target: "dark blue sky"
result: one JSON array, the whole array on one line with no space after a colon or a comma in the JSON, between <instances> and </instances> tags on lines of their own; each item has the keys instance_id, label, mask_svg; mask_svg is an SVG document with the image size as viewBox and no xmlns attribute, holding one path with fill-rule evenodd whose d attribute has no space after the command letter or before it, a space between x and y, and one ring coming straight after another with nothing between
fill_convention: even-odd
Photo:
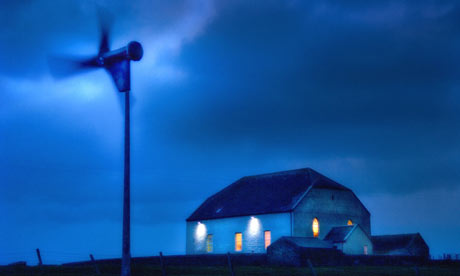
<instances>
[{"instance_id":1,"label":"dark blue sky","mask_svg":"<svg viewBox=\"0 0 460 276\"><path fill-rule=\"evenodd\" d=\"M0 264L21 260L35 262L34 248L42 248L44 262L51 263L84 259L92 252L96 258L116 257L121 254L122 144L122 113L113 84L104 71L95 71L57 82L50 76L46 61L50 53L93 55L99 45L96 3L114 15L112 48L120 47L134 39L144 44L144 59L132 65L132 85L134 100L132 112L132 251L134 256L157 254L160 250L168 254L185 253L185 219L204 199L242 176L305 167L310 167L353 189L372 214L372 233L377 234L420 232L429 244L434 255L460 251L460 81L460 6L454 1L230 1L77 1L2 1L0 5L0 224Z\"/></svg>"}]
</instances>

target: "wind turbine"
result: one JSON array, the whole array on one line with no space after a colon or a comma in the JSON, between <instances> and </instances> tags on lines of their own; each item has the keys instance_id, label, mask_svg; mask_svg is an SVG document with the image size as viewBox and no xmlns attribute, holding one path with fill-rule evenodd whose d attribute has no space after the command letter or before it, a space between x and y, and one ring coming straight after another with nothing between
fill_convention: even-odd
<instances>
[{"instance_id":1,"label":"wind turbine","mask_svg":"<svg viewBox=\"0 0 460 276\"><path fill-rule=\"evenodd\" d=\"M124 47L114 50L110 50L109 43L109 33L107 23L101 20L101 36L98 54L89 58L77 58L63 57L50 59L50 66L51 72L56 78L65 77L85 70L103 68L110 74L118 91L124 93L125 97L125 105L124 152L124 177L123 200L123 218L122 251L121 276L131 276L130 230L130 102L130 93L131 89L130 82L130 61L139 61L143 55L143 49L140 43L136 41L131 41Z\"/></svg>"}]
</instances>

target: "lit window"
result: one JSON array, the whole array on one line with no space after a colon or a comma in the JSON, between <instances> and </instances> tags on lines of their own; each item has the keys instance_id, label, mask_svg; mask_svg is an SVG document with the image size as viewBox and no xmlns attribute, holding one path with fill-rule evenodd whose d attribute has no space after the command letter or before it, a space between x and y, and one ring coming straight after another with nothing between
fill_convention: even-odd
<instances>
[{"instance_id":1,"label":"lit window","mask_svg":"<svg viewBox=\"0 0 460 276\"><path fill-rule=\"evenodd\" d=\"M314 218L313 220L312 227L313 235L314 237L318 237L319 235L319 222L317 218Z\"/></svg>"},{"instance_id":2,"label":"lit window","mask_svg":"<svg viewBox=\"0 0 460 276\"><path fill-rule=\"evenodd\" d=\"M235 251L242 251L242 233L235 233Z\"/></svg>"},{"instance_id":3,"label":"lit window","mask_svg":"<svg viewBox=\"0 0 460 276\"><path fill-rule=\"evenodd\" d=\"M271 241L271 231L264 231L265 248L266 250L269 245L270 247Z\"/></svg>"},{"instance_id":4,"label":"lit window","mask_svg":"<svg viewBox=\"0 0 460 276\"><path fill-rule=\"evenodd\" d=\"M366 245L364 245L364 255L368 255L368 246Z\"/></svg>"},{"instance_id":5,"label":"lit window","mask_svg":"<svg viewBox=\"0 0 460 276\"><path fill-rule=\"evenodd\" d=\"M212 234L208 234L207 236L206 243L206 251L208 252L212 252L213 250L213 236Z\"/></svg>"},{"instance_id":6,"label":"lit window","mask_svg":"<svg viewBox=\"0 0 460 276\"><path fill-rule=\"evenodd\" d=\"M353 224L352 220L349 219L347 223L347 225L353 225Z\"/></svg>"}]
</instances>

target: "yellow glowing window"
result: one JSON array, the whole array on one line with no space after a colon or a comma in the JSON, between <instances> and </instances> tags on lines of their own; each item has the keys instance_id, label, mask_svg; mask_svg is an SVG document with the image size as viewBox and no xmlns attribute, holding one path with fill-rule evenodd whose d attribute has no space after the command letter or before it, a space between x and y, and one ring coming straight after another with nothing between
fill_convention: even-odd
<instances>
[{"instance_id":1,"label":"yellow glowing window","mask_svg":"<svg viewBox=\"0 0 460 276\"><path fill-rule=\"evenodd\" d=\"M235 233L235 251L242 251L242 233Z\"/></svg>"},{"instance_id":2,"label":"yellow glowing window","mask_svg":"<svg viewBox=\"0 0 460 276\"><path fill-rule=\"evenodd\" d=\"M352 220L348 220L347 225L353 225L353 224Z\"/></svg>"},{"instance_id":3,"label":"yellow glowing window","mask_svg":"<svg viewBox=\"0 0 460 276\"><path fill-rule=\"evenodd\" d=\"M271 231L264 231L265 248L266 250L269 245L270 247L271 241Z\"/></svg>"},{"instance_id":4,"label":"yellow glowing window","mask_svg":"<svg viewBox=\"0 0 460 276\"><path fill-rule=\"evenodd\" d=\"M313 235L314 237L318 237L319 235L319 222L317 218L314 218L313 220L312 227Z\"/></svg>"},{"instance_id":5,"label":"yellow glowing window","mask_svg":"<svg viewBox=\"0 0 460 276\"><path fill-rule=\"evenodd\" d=\"M213 250L213 236L212 234L208 234L207 236L206 243L206 251L208 252L212 252Z\"/></svg>"}]
</instances>

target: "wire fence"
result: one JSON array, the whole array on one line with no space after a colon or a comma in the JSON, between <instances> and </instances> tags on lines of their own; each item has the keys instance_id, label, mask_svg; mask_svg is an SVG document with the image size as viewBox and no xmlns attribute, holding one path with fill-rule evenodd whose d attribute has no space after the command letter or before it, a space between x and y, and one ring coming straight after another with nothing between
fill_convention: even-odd
<instances>
[{"instance_id":1,"label":"wire fence","mask_svg":"<svg viewBox=\"0 0 460 276\"><path fill-rule=\"evenodd\" d=\"M90 252L86 253L82 252L74 252L62 250L40 250L42 260L43 264L57 265L65 263L90 261L90 253L98 260L105 259L113 259L120 258L120 254ZM36 250L28 250L4 252L0 251L0 265L6 265L18 262L25 262L29 265L37 265L39 262ZM449 260L460 261L460 253L444 253L431 256L431 260Z\"/></svg>"},{"instance_id":2,"label":"wire fence","mask_svg":"<svg viewBox=\"0 0 460 276\"><path fill-rule=\"evenodd\" d=\"M42 259L43 264L56 265L71 262L87 261L90 259L89 255L93 254L95 258L100 259L107 259L118 258L121 256L118 254L113 254L107 253L97 254L91 253L75 252L55 250L40 250L40 254ZM38 265L39 262L36 250L32 250L17 251L7 252L0 252L0 265L7 265L12 263L21 262L25 262L29 265Z\"/></svg>"}]
</instances>

